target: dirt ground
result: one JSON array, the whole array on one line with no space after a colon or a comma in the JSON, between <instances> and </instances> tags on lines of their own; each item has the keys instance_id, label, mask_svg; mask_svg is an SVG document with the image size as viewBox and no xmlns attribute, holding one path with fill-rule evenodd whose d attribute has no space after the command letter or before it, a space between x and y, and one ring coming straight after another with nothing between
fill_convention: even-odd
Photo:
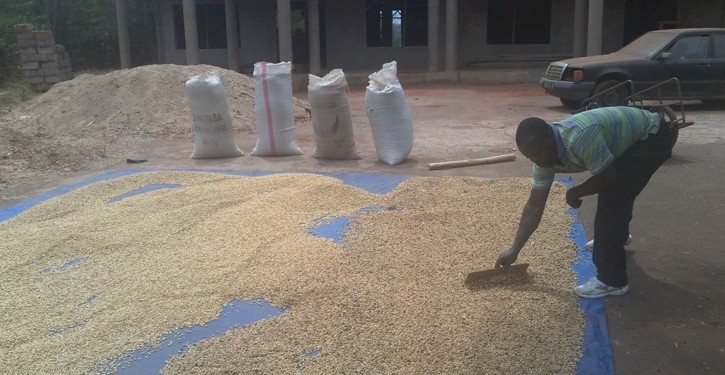
<instances>
[{"instance_id":1,"label":"dirt ground","mask_svg":"<svg viewBox=\"0 0 725 375\"><path fill-rule=\"evenodd\" d=\"M494 177L528 177L532 165L515 149L514 132L519 120L532 115L551 121L567 116L569 111L534 84L498 85L403 85L413 118L414 144L409 159L393 167L378 161L365 109L365 87L352 87L349 93L359 160L336 161L312 159L315 143L311 119L305 108L306 95L298 93L296 136L304 155L280 157L250 157L257 138L250 109L249 85L241 81L226 88L234 118L236 140L245 156L227 159L197 160L189 158L193 149L191 118L183 89L183 80L190 78L190 71L172 72L175 76L149 82L145 76L107 78L100 87L97 77L76 78L59 93L53 91L5 115L0 125L0 208L108 170L131 168L190 168L301 171L350 171L432 176L455 175ZM638 200L631 229L635 241L628 247L631 293L606 299L608 325L617 374L717 374L725 367L725 275L722 248L725 238L721 185L725 184L721 166L725 161L725 111L692 103L684 107L687 119L696 123L682 131L673 158L660 169ZM515 162L435 171L428 170L428 163L511 154L518 156ZM588 235L592 232L596 198L588 197L578 213ZM583 174L572 176L577 183L588 177ZM147 160L140 164L128 163L128 159ZM72 124L58 121L70 117Z\"/></svg>"}]
</instances>

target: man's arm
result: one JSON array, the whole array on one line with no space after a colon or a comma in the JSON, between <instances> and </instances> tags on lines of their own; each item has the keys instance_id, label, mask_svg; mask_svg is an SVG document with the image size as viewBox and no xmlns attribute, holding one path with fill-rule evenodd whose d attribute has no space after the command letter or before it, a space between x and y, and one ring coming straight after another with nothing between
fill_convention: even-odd
<instances>
[{"instance_id":1,"label":"man's arm","mask_svg":"<svg viewBox=\"0 0 725 375\"><path fill-rule=\"evenodd\" d=\"M597 194L605 188L615 183L617 178L613 162L603 171L598 174L594 175L581 184L573 187L566 192L566 202L573 208L579 208L582 202L580 198L586 196Z\"/></svg>"},{"instance_id":2,"label":"man's arm","mask_svg":"<svg viewBox=\"0 0 725 375\"><path fill-rule=\"evenodd\" d=\"M539 226L543 214L550 189L541 190L537 189L532 189L527 202L524 207L517 232L513 243L509 249L499 255L495 265L496 268L509 266L515 262L519 253L530 237Z\"/></svg>"}]
</instances>

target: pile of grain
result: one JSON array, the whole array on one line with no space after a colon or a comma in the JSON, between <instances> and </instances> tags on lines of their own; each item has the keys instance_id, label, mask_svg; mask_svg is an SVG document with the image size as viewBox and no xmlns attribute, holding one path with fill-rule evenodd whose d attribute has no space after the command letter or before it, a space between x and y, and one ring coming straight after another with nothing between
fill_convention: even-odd
<instances>
[{"instance_id":1,"label":"pile of grain","mask_svg":"<svg viewBox=\"0 0 725 375\"><path fill-rule=\"evenodd\" d=\"M491 180L459 177L409 179L392 192L379 197L333 178L309 174L283 174L260 177L242 177L214 174L170 172L141 174L94 184L48 201L1 225L0 264L0 373L81 373L160 338L175 328L212 321L230 299L264 298L290 312L196 345L187 353L168 362L165 374L221 373L317 373L573 374L582 340L583 322L572 288L575 247L566 239L570 222L564 203L564 187L556 185L539 229L519 259L532 264L528 277L497 279L468 288L463 282L466 272L490 267L512 239L530 184L528 179ZM352 215L351 227L342 244L307 233L319 218ZM182 189L160 190L108 204L109 199L151 183L182 184ZM56 267L76 258L83 261L64 270ZM318 358L304 355L320 349Z\"/></svg>"}]
</instances>

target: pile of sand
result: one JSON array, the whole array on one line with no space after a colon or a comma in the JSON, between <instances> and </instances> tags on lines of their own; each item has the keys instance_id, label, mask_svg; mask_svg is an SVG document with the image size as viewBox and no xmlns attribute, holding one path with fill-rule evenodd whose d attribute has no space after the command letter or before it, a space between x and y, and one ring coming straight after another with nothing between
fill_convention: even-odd
<instances>
[{"instance_id":1,"label":"pile of sand","mask_svg":"<svg viewBox=\"0 0 725 375\"><path fill-rule=\"evenodd\" d=\"M114 138L130 134L192 138L191 117L184 84L194 75L216 71L221 75L235 129L238 133L256 131L254 109L254 82L251 77L221 68L207 65L185 66L169 65L151 65L116 71L101 75L81 74L72 80L59 83L44 94L18 107L15 112L16 128L28 133L38 132L53 137L67 136L101 138ZM306 104L295 100L296 116L307 117ZM31 116L22 122L21 116Z\"/></svg>"},{"instance_id":2,"label":"pile of sand","mask_svg":"<svg viewBox=\"0 0 725 375\"><path fill-rule=\"evenodd\" d=\"M256 133L254 81L252 77L222 68L208 65L187 66L167 64L144 66L101 74L81 74L71 80L56 84L47 92L19 106L3 116L0 122L0 192L12 182L25 180L37 174L73 172L106 167L140 151L146 141L153 139L193 139L190 110L185 89L185 82L195 75L216 71L220 74L228 103L235 133ZM298 121L309 118L309 104L294 98L295 116Z\"/></svg>"}]
</instances>

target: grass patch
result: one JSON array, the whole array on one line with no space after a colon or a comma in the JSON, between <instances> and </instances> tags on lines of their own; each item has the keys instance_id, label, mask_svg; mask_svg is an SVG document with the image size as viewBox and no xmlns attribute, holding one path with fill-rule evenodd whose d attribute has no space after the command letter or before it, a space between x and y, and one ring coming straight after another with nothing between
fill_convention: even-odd
<instances>
[{"instance_id":1,"label":"grass patch","mask_svg":"<svg viewBox=\"0 0 725 375\"><path fill-rule=\"evenodd\" d=\"M13 72L6 79L4 83L0 88L0 114L6 113L13 109L17 105L31 99L40 94L33 91L21 72Z\"/></svg>"}]
</instances>

